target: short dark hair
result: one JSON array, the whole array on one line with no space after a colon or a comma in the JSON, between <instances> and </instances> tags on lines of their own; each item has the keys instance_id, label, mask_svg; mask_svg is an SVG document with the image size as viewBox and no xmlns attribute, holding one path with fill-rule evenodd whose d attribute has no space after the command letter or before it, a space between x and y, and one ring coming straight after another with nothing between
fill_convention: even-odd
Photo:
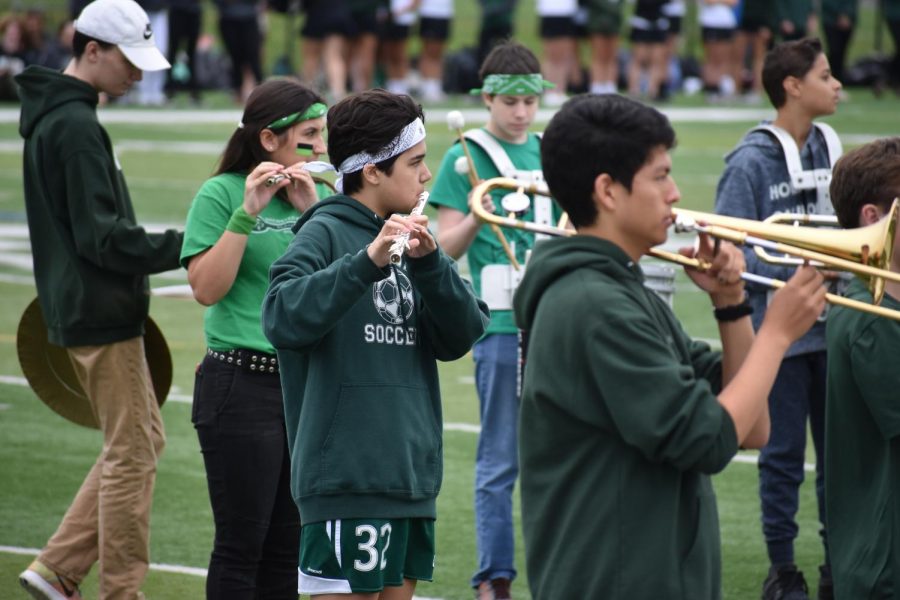
<instances>
[{"instance_id":1,"label":"short dark hair","mask_svg":"<svg viewBox=\"0 0 900 600\"><path fill-rule=\"evenodd\" d=\"M526 74L541 73L540 62L531 50L522 44L514 41L506 41L496 45L485 58L479 70L479 77L482 83L487 75L498 74Z\"/></svg>"},{"instance_id":2,"label":"short dark hair","mask_svg":"<svg viewBox=\"0 0 900 600\"><path fill-rule=\"evenodd\" d=\"M330 108L327 117L329 140L329 159L337 167L349 157L360 152L375 154L384 149L403 129L417 118L424 120L423 108L406 95L397 95L381 89L371 89L345 98ZM350 195L363 187L361 171L343 175L343 192ZM379 162L375 166L380 170L390 175L398 156Z\"/></svg>"},{"instance_id":3,"label":"short dark hair","mask_svg":"<svg viewBox=\"0 0 900 600\"><path fill-rule=\"evenodd\" d=\"M74 58L77 60L83 55L87 45L92 41L96 42L103 50L107 50L113 47L116 44L114 44L97 39L80 32L76 29L73 36L72 49Z\"/></svg>"},{"instance_id":4,"label":"short dark hair","mask_svg":"<svg viewBox=\"0 0 900 600\"><path fill-rule=\"evenodd\" d=\"M541 157L543 172L552 194L576 227L589 226L596 221L598 213L591 198L595 180L600 174L605 173L630 191L635 173L648 161L653 150L660 147L671 149L675 144L675 133L666 117L655 109L632 99L613 94L577 96L567 101L553 117L545 130L541 144Z\"/></svg>"},{"instance_id":5,"label":"short dark hair","mask_svg":"<svg viewBox=\"0 0 900 600\"><path fill-rule=\"evenodd\" d=\"M811 70L819 55L823 53L823 48L821 42L818 38L803 38L805 39L783 42L778 44L766 55L762 72L762 83L771 103L776 109L782 107L787 100L783 85L785 79L792 76L801 79Z\"/></svg>"},{"instance_id":6,"label":"short dark hair","mask_svg":"<svg viewBox=\"0 0 900 600\"><path fill-rule=\"evenodd\" d=\"M248 173L259 163L269 159L269 154L262 146L259 139L261 131L269 124L288 115L298 112L303 112L315 103L324 103L323 99L315 92L305 85L296 80L288 78L279 78L266 81L258 86L251 92L244 109L241 124L234 132L228 142L214 174L216 175L228 172ZM289 127L272 132L279 136L286 135Z\"/></svg>"},{"instance_id":7,"label":"short dark hair","mask_svg":"<svg viewBox=\"0 0 900 600\"><path fill-rule=\"evenodd\" d=\"M860 226L859 215L861 207L866 204L874 204L887 211L895 198L900 197L900 137L892 137L879 139L850 151L842 156L834 166L830 188L831 201L840 224L843 228L854 228Z\"/></svg>"}]
</instances>

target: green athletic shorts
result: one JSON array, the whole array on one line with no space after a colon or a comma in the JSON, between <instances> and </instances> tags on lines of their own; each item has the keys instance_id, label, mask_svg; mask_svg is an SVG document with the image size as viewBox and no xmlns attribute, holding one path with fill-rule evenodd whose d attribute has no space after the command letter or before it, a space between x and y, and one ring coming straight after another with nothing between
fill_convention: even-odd
<instances>
[{"instance_id":1,"label":"green athletic shorts","mask_svg":"<svg viewBox=\"0 0 900 600\"><path fill-rule=\"evenodd\" d=\"M435 553L434 520L423 518L400 519L343 519L303 525L301 531L298 591L301 594L370 593L381 591L385 586L402 586L404 579L432 581Z\"/></svg>"},{"instance_id":2,"label":"green athletic shorts","mask_svg":"<svg viewBox=\"0 0 900 600\"><path fill-rule=\"evenodd\" d=\"M623 0L583 0L583 4L587 9L587 23L586 28L589 33L610 36L614 36L620 33L622 26L622 20Z\"/></svg>"}]
</instances>

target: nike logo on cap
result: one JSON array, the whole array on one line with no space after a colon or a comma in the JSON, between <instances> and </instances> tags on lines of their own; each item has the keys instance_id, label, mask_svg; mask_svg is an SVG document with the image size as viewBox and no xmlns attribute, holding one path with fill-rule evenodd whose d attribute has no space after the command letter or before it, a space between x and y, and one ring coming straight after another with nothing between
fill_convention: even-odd
<instances>
[{"instance_id":1,"label":"nike logo on cap","mask_svg":"<svg viewBox=\"0 0 900 600\"><path fill-rule=\"evenodd\" d=\"M150 23L147 23L143 36L145 40L149 40L152 36L152 31Z\"/></svg>"}]
</instances>

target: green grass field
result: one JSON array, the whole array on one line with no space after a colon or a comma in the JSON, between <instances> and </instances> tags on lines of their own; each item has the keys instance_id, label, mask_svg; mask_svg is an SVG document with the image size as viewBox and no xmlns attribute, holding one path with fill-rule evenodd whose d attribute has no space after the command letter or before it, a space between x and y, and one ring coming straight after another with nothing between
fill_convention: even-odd
<instances>
[{"instance_id":1,"label":"green grass field","mask_svg":"<svg viewBox=\"0 0 900 600\"><path fill-rule=\"evenodd\" d=\"M51 534L100 449L98 433L68 423L50 411L22 383L15 348L16 325L24 308L34 296L27 241L15 232L25 224L22 193L20 141L14 120L0 118L0 586L2 599L20 597L14 577L31 559L15 549L39 548ZM169 442L160 464L152 520L152 562L205 569L212 541L212 525L203 466L186 399L192 393L193 371L203 352L202 307L189 300L155 298L150 312L167 337L175 368L171 398L163 410ZM221 149L234 124L113 123L109 125L141 222L182 225L192 196L213 168L216 150L185 152L178 142L202 142ZM471 431L478 421L470 357L440 366L447 428L445 436L445 479L438 506L436 582L420 586L418 595L455 600L472 597L467 583L475 565L472 488L476 435ZM725 597L731 599L757 598L767 566L760 528L755 465L737 461L715 479L720 511ZM758 116L750 112L742 121L714 121L712 112L701 112L690 121L675 120L679 143L673 154L675 177L683 194L682 207L710 211L723 157ZM878 99L865 90L851 90L851 98L829 122L842 134L846 149L876 136L900 133L897 99L891 95ZM797 561L815 587L816 567L821 561L813 488L809 481L802 487ZM712 338L716 331L707 299L697 293L679 276L674 308L692 336ZM144 588L149 599L202 599L204 582L201 576L152 569ZM442 155L453 140L441 118L432 113L428 123L429 166L435 171ZM478 23L474 0L456 0L460 16L452 46L471 44ZM525 41L534 41L533 3L522 0L516 20ZM872 11L865 11L854 56L871 50ZM282 21L274 17L266 57L270 62L283 46ZM518 541L520 578L513 587L516 598L528 598L520 535ZM154 287L185 282L183 273L152 278ZM675 98L672 107L703 110L697 99ZM86 598L96 597L96 580L92 577L82 586ZM229 106L224 95L210 99L210 105ZM46 6L61 7L64 0L47 0ZM109 109L114 115L128 115L127 109Z\"/></svg>"},{"instance_id":2,"label":"green grass field","mask_svg":"<svg viewBox=\"0 0 900 600\"><path fill-rule=\"evenodd\" d=\"M101 442L96 432L67 423L40 403L29 389L8 378L21 378L15 352L15 329L20 313L35 294L28 269L0 260L0 377L0 473L0 546L39 548L54 529L98 451ZM191 395L193 369L203 352L200 306L189 300L155 298L151 313L169 340L175 367L173 396L164 409L169 443L160 464L152 525L152 560L156 563L205 568L213 535L202 463L187 404L175 400ZM224 143L231 125L166 125L110 124L111 137L125 150L119 153L142 222L182 224L193 193L212 169L215 154L166 152L165 145L183 141L208 142L213 149ZM468 598L467 581L475 565L472 507L472 482L476 435L456 428L445 433L446 476L439 502L437 581L419 588L423 597ZM735 463L716 479L721 518L726 598L749 598L755 596L767 566L759 526L755 465ZM684 207L710 210L715 183L722 166L721 157L753 122L691 122L675 122L680 144L674 152L674 174L682 190ZM848 148L872 137L898 131L900 124L895 102L875 99L857 92L830 122L843 134ZM18 140L13 123L0 124L0 184L0 228L24 225ZM470 357L441 366L446 423L478 425ZM690 332L702 338L715 335L707 300L680 279L674 307ZM808 483L803 488L797 558L801 567L811 573L821 560L812 488ZM145 587L150 598L164 599L201 598L202 577L152 571ZM453 139L439 118L429 121L429 164L435 169L440 157ZM28 557L0 551L0 580L12 586L16 574L29 561ZM28 259L27 241L0 232L0 256ZM152 278L155 286L184 282L180 275ZM162 149L140 149L137 140L162 142ZM523 577L516 585L517 598L527 596ZM90 579L84 587L89 598L96 585Z\"/></svg>"}]
</instances>

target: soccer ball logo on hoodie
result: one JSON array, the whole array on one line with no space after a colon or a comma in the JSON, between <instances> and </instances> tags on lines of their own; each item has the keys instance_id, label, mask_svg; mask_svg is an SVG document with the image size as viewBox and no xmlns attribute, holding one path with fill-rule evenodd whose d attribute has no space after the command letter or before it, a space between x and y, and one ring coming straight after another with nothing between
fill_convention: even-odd
<instances>
[{"instance_id":1,"label":"soccer ball logo on hoodie","mask_svg":"<svg viewBox=\"0 0 900 600\"><path fill-rule=\"evenodd\" d=\"M375 308L379 315L388 323L394 325L399 325L411 317L413 309L413 292L411 283L404 273L393 268L390 277L374 283L373 298Z\"/></svg>"}]
</instances>

